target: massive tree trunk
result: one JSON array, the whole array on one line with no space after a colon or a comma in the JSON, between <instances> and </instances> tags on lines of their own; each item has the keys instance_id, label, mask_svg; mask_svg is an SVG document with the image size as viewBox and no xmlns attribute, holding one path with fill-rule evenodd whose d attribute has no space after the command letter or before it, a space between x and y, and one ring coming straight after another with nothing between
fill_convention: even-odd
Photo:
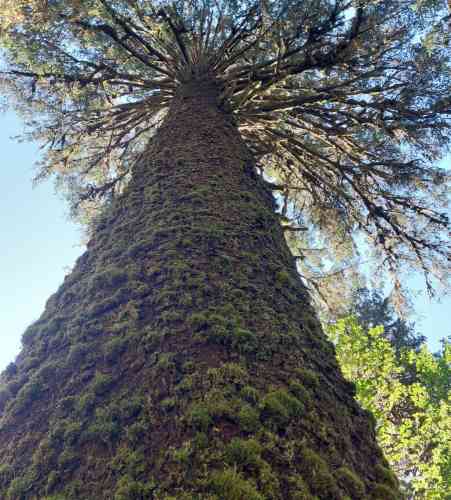
<instances>
[{"instance_id":1,"label":"massive tree trunk","mask_svg":"<svg viewBox=\"0 0 451 500\"><path fill-rule=\"evenodd\" d=\"M270 190L256 172L254 162L229 114L217 106L219 88L210 80L181 86L161 127L135 170L126 192L106 209L85 252L56 294L49 299L43 316L24 333L24 350L2 376L0 446L0 497L14 499L211 499L398 499L398 488L377 446L372 419L353 401L354 389L340 374L331 344L325 338L285 242Z\"/></svg>"}]
</instances>

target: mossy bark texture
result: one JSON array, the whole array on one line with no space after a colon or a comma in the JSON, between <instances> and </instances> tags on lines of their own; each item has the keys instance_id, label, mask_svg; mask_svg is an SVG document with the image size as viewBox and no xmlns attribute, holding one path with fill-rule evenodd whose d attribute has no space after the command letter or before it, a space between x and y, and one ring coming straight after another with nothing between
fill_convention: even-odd
<instances>
[{"instance_id":1,"label":"mossy bark texture","mask_svg":"<svg viewBox=\"0 0 451 500\"><path fill-rule=\"evenodd\" d=\"M219 90L213 81L184 84L135 172L126 192L106 209L85 252L56 294L49 299L43 316L24 333L22 354L2 375L0 390L0 499L83 499L87 500L180 499L254 500L271 499L399 499L397 484L377 446L372 419L355 403L353 386L342 379L331 344L326 340L286 245L270 191L255 170L254 161L227 112L217 106Z\"/></svg>"}]
</instances>

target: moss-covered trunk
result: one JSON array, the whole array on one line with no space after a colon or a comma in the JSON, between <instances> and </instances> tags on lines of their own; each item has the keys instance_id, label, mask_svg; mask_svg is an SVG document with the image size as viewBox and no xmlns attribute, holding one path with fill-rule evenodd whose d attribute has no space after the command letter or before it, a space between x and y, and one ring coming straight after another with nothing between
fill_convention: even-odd
<instances>
[{"instance_id":1,"label":"moss-covered trunk","mask_svg":"<svg viewBox=\"0 0 451 500\"><path fill-rule=\"evenodd\" d=\"M126 192L107 209L86 251L56 294L51 297L41 318L25 332L23 352L2 376L0 399L3 408L0 432L0 499L221 499L230 500L283 499L398 499L396 483L376 445L372 420L354 403L352 386L342 379L331 344L327 342L299 279L276 214L272 194L255 172L253 160L228 114L217 106L218 88L210 81L183 86L162 125L136 170Z\"/></svg>"}]
</instances>

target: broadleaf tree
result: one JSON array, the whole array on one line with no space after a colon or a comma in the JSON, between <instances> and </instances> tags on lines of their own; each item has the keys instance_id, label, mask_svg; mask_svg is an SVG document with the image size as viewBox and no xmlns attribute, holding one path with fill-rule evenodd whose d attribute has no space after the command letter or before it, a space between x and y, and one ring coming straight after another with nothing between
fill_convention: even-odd
<instances>
[{"instance_id":1,"label":"broadleaf tree","mask_svg":"<svg viewBox=\"0 0 451 500\"><path fill-rule=\"evenodd\" d=\"M358 400L375 415L378 437L385 454L402 482L408 498L423 499L446 499L451 493L449 482L451 468L449 444L451 437L451 419L449 402L450 392L450 340L444 340L441 351L434 356L425 343L417 350L406 343L399 357L399 345L392 343L386 336L382 326L374 326L366 329L352 316L340 320L328 327L328 332L337 348L337 356L345 376L356 384Z\"/></svg>"},{"instance_id":2,"label":"broadleaf tree","mask_svg":"<svg viewBox=\"0 0 451 500\"><path fill-rule=\"evenodd\" d=\"M23 334L23 351L1 376L0 491L6 498L170 498L252 499L273 498L399 498L398 484L376 444L371 418L353 401L354 389L340 374L332 345L327 342L283 234L310 232L306 240L340 249L342 240L351 254L365 235L375 257L401 286L400 271L414 267L423 270L428 287L449 268L446 205L447 173L433 164L447 150L450 121L449 47L435 33L447 30L448 11L445 2L313 0L307 1L221 1L77 0L1 1L1 79L4 101L25 116L29 137L43 142L43 158L37 178L55 177L76 209L91 210L100 199L103 208L94 219L87 249L39 318Z\"/></svg>"}]
</instances>

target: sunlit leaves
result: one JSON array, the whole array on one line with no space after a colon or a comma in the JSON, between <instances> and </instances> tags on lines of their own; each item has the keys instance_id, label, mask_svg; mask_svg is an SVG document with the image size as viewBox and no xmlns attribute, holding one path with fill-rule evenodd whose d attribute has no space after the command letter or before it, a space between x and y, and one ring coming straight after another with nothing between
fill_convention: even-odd
<instances>
[{"instance_id":1,"label":"sunlit leaves","mask_svg":"<svg viewBox=\"0 0 451 500\"><path fill-rule=\"evenodd\" d=\"M449 475L451 471L451 414L450 410L451 344L445 341L439 354L433 355L424 344L419 351L405 348L401 357L397 356L394 348L388 339L384 337L382 327L363 329L353 316L339 321L329 328L329 334L336 346L338 359L345 376L356 384L357 397L364 407L375 414L378 439L386 456L412 498L437 500L445 498L451 493L449 486Z\"/></svg>"}]
</instances>

